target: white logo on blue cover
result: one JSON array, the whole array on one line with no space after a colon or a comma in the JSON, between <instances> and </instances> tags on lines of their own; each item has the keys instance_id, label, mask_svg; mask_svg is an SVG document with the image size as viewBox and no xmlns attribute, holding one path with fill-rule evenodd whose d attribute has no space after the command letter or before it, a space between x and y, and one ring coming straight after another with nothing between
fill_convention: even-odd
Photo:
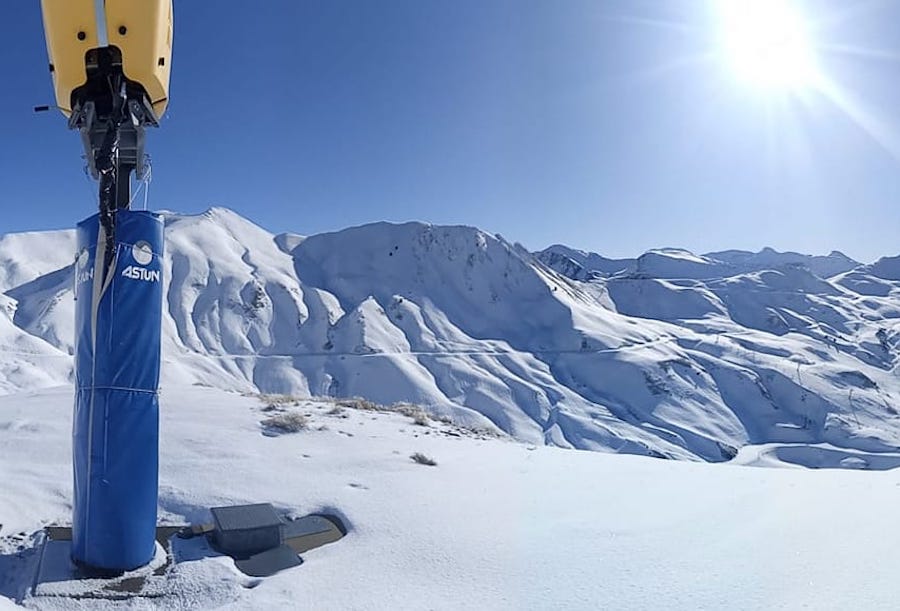
<instances>
[{"instance_id":1,"label":"white logo on blue cover","mask_svg":"<svg viewBox=\"0 0 900 611\"><path fill-rule=\"evenodd\" d=\"M132 256L138 264L144 266L149 264L152 260L153 254L151 245L145 241L140 241L132 246Z\"/></svg>"},{"instance_id":2,"label":"white logo on blue cover","mask_svg":"<svg viewBox=\"0 0 900 611\"><path fill-rule=\"evenodd\" d=\"M78 254L76 261L76 284L79 284L93 280L93 268L87 269L89 261L89 251L84 247Z\"/></svg>"},{"instance_id":3,"label":"white logo on blue cover","mask_svg":"<svg viewBox=\"0 0 900 611\"><path fill-rule=\"evenodd\" d=\"M143 267L135 266L129 266L122 271L122 276L134 280L140 280L148 282L160 282L160 270L149 270Z\"/></svg>"}]
</instances>

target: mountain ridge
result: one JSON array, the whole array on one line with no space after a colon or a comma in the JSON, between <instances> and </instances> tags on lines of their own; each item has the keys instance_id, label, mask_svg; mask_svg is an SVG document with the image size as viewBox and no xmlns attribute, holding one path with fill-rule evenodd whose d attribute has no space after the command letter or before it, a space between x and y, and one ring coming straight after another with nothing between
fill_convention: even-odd
<instances>
[{"instance_id":1,"label":"mountain ridge","mask_svg":"<svg viewBox=\"0 0 900 611\"><path fill-rule=\"evenodd\" d=\"M656 249L634 260L612 260L562 247L534 254L500 236L465 226L377 223L321 234L270 233L226 208L213 208L199 215L166 214L167 250L164 263L163 386L206 385L233 391L364 397L380 403L413 402L466 426L499 429L525 442L693 460L726 461L744 446L777 442L820 443L870 452L889 451L900 443L900 425L895 416L900 390L895 374L900 345L900 281L891 278L892 258L866 267L837 253L817 258L793 253L726 251L699 256L680 249ZM0 390L10 392L70 383L74 309L71 292L74 240L70 231L0 236L0 285L5 287L0 319ZM43 261L33 253L46 251L55 253Z\"/></svg>"}]
</instances>

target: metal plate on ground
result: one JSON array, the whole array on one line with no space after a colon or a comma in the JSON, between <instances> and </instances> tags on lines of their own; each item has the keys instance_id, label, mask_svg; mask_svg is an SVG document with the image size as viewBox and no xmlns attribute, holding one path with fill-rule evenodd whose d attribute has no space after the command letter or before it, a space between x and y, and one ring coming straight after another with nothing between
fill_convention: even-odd
<instances>
[{"instance_id":1,"label":"metal plate on ground","mask_svg":"<svg viewBox=\"0 0 900 611\"><path fill-rule=\"evenodd\" d=\"M201 525L194 533L208 535L187 540L172 536L186 530L184 526L158 527L157 532L157 551L153 561L145 567L116 576L99 576L87 573L71 561L71 527L49 527L44 531L40 554L31 594L36 597L56 597L87 600L95 599L120 600L135 598L158 598L170 594L170 571L175 563L194 561L219 555L209 544L209 525ZM346 529L338 517L314 514L283 522L281 528L284 544L248 557L235 558L235 566L248 576L263 577L303 564L299 554L336 541L346 535Z\"/></svg>"},{"instance_id":2,"label":"metal plate on ground","mask_svg":"<svg viewBox=\"0 0 900 611\"><path fill-rule=\"evenodd\" d=\"M244 559L235 559L235 566L248 576L257 577L267 577L275 574L280 571L301 565L303 561L291 547L285 544L273 549L268 550Z\"/></svg>"},{"instance_id":3,"label":"metal plate on ground","mask_svg":"<svg viewBox=\"0 0 900 611\"><path fill-rule=\"evenodd\" d=\"M164 595L168 571L173 562L169 538L182 527L158 527L156 552L152 561L144 567L115 576L101 575L88 571L71 561L71 527L50 527L45 532L34 582L30 592L36 597L57 597L79 599L98 599L121 600L132 598L156 598Z\"/></svg>"},{"instance_id":4,"label":"metal plate on ground","mask_svg":"<svg viewBox=\"0 0 900 611\"><path fill-rule=\"evenodd\" d=\"M291 547L295 552L299 554L332 542L339 540L346 534L346 530L341 522L336 517L314 514L286 522L283 527L285 544Z\"/></svg>"}]
</instances>

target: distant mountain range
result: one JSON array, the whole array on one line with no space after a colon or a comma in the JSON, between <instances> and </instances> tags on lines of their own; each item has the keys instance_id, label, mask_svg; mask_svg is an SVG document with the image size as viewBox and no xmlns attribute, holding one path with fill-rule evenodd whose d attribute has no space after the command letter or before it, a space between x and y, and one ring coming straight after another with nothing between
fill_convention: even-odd
<instances>
[{"instance_id":1,"label":"distant mountain range","mask_svg":"<svg viewBox=\"0 0 900 611\"><path fill-rule=\"evenodd\" d=\"M768 247L757 253L735 250L716 252L698 256L685 250L668 248L652 250L636 259L608 259L598 254L576 250L562 245L554 245L536 254L542 261L573 279L582 280L598 277L607 277L618 274L643 274L659 278L688 278L707 279L791 266L804 267L824 279L859 267L863 265L836 250L826 256L814 256L791 252L780 253Z\"/></svg>"},{"instance_id":2,"label":"distant mountain range","mask_svg":"<svg viewBox=\"0 0 900 611\"><path fill-rule=\"evenodd\" d=\"M728 251L698 255L679 249L655 249L635 259L610 259L558 245L537 253L471 227L380 223L307 237L289 233L274 235L227 209L215 208L195 217L167 213L163 334L163 389L193 383L238 391L364 397L383 404L409 400L467 426L499 429L527 442L684 459L726 461L747 445L779 443L824 444L874 453L895 450L900 442L900 384L896 368L900 347L900 256L863 265L838 252L819 257L794 253ZM74 231L8 234L0 239L0 391L13 392L72 382Z\"/></svg>"}]
</instances>

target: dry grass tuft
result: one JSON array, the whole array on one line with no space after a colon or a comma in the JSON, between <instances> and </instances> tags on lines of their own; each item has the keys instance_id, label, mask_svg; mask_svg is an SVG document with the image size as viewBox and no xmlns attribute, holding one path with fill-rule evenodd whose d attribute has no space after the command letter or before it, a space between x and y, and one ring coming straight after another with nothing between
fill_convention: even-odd
<instances>
[{"instance_id":1,"label":"dry grass tuft","mask_svg":"<svg viewBox=\"0 0 900 611\"><path fill-rule=\"evenodd\" d=\"M285 412L270 417L263 420L261 424L269 429L285 433L294 433L299 432L308 428L309 422L306 416L298 412Z\"/></svg>"},{"instance_id":2,"label":"dry grass tuft","mask_svg":"<svg viewBox=\"0 0 900 611\"><path fill-rule=\"evenodd\" d=\"M352 398L333 399L334 404L340 407L364 411L380 411L382 408L375 403L366 399L359 397Z\"/></svg>"},{"instance_id":3,"label":"dry grass tuft","mask_svg":"<svg viewBox=\"0 0 900 611\"><path fill-rule=\"evenodd\" d=\"M421 426L429 426L430 418L429 416L420 406L407 403L399 403L392 406L392 410L412 419L415 424Z\"/></svg>"},{"instance_id":4,"label":"dry grass tuft","mask_svg":"<svg viewBox=\"0 0 900 611\"><path fill-rule=\"evenodd\" d=\"M283 406L292 405L298 405L301 398L290 395L280 394L261 394L259 397L261 401L269 405Z\"/></svg>"},{"instance_id":5,"label":"dry grass tuft","mask_svg":"<svg viewBox=\"0 0 900 611\"><path fill-rule=\"evenodd\" d=\"M421 453L417 452L410 456L411 459L418 464L429 466L436 466L437 462L431 458Z\"/></svg>"}]
</instances>

